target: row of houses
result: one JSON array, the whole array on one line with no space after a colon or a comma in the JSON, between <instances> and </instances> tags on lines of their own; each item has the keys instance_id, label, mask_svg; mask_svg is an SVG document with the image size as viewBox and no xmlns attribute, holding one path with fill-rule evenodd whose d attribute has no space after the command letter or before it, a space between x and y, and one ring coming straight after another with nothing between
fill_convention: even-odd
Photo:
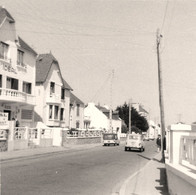
<instances>
[{"instance_id":1,"label":"row of houses","mask_svg":"<svg viewBox=\"0 0 196 195\"><path fill-rule=\"evenodd\" d=\"M39 54L22 39L16 32L16 21L4 7L0 7L0 113L7 113L8 119L10 121L17 121L20 127L36 128L37 124L42 124L43 127L59 127L71 129L71 128L86 129L97 129L108 130L110 125L109 120L109 108L98 106L93 103L86 105L77 97L74 95L72 87L66 82L65 75L62 74L58 60L54 57L52 53L43 54ZM113 112L112 117L112 127L114 131L121 131L121 120L116 112Z\"/></svg>"}]
</instances>

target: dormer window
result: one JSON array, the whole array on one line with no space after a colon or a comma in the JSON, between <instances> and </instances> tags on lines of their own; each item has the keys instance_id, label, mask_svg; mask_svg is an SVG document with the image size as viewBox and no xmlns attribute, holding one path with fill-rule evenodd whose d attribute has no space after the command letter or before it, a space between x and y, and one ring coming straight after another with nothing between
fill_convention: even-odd
<instances>
[{"instance_id":1,"label":"dormer window","mask_svg":"<svg viewBox=\"0 0 196 195\"><path fill-rule=\"evenodd\" d=\"M54 82L50 82L50 94L51 96L54 92L55 94L55 83Z\"/></svg>"},{"instance_id":2,"label":"dormer window","mask_svg":"<svg viewBox=\"0 0 196 195\"><path fill-rule=\"evenodd\" d=\"M32 89L31 85L32 87L31 83L25 82L23 82L23 92L30 94L31 94L31 87Z\"/></svg>"},{"instance_id":3,"label":"dormer window","mask_svg":"<svg viewBox=\"0 0 196 195\"><path fill-rule=\"evenodd\" d=\"M24 61L23 60L24 56L24 52L20 50L18 50L17 55L17 65L24 66Z\"/></svg>"},{"instance_id":4,"label":"dormer window","mask_svg":"<svg viewBox=\"0 0 196 195\"><path fill-rule=\"evenodd\" d=\"M80 116L80 104L77 104L77 110L76 113L77 111L77 116Z\"/></svg>"},{"instance_id":5,"label":"dormer window","mask_svg":"<svg viewBox=\"0 0 196 195\"><path fill-rule=\"evenodd\" d=\"M65 89L63 88L61 88L61 99L64 100L65 98Z\"/></svg>"},{"instance_id":6,"label":"dormer window","mask_svg":"<svg viewBox=\"0 0 196 195\"><path fill-rule=\"evenodd\" d=\"M0 57L1 59L8 60L8 53L9 45L3 42L0 42Z\"/></svg>"}]
</instances>

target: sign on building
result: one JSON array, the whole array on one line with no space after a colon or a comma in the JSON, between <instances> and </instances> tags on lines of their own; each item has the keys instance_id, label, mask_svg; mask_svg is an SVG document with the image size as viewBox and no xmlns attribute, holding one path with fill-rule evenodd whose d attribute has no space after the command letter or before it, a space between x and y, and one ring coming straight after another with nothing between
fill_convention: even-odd
<instances>
[{"instance_id":1,"label":"sign on building","mask_svg":"<svg viewBox=\"0 0 196 195\"><path fill-rule=\"evenodd\" d=\"M8 115L8 113L6 113L0 112L0 128L1 130L5 129L9 129Z\"/></svg>"}]
</instances>

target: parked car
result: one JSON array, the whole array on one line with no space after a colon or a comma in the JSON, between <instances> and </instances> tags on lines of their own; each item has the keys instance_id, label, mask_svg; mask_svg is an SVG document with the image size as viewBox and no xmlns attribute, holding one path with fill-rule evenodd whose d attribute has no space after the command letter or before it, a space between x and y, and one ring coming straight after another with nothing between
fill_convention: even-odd
<instances>
[{"instance_id":1,"label":"parked car","mask_svg":"<svg viewBox=\"0 0 196 195\"><path fill-rule=\"evenodd\" d=\"M133 150L137 150L141 151L141 152L145 150L145 144L143 139L143 135L139 134L128 134L127 137L125 147L125 151L135 149Z\"/></svg>"},{"instance_id":2,"label":"parked car","mask_svg":"<svg viewBox=\"0 0 196 195\"><path fill-rule=\"evenodd\" d=\"M148 135L144 135L143 141L144 140L145 141L149 141L149 139Z\"/></svg>"},{"instance_id":3,"label":"parked car","mask_svg":"<svg viewBox=\"0 0 196 195\"><path fill-rule=\"evenodd\" d=\"M115 133L104 133L103 136L103 144L104 146L108 145L108 146L112 144L112 145L116 146L114 145L120 145L120 139L119 139L117 134Z\"/></svg>"}]
</instances>

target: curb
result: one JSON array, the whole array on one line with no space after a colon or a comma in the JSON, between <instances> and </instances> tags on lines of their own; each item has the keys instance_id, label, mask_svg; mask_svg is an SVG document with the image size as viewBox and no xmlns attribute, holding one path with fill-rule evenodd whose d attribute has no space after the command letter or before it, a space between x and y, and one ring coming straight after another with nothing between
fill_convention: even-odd
<instances>
[{"instance_id":1,"label":"curb","mask_svg":"<svg viewBox=\"0 0 196 195\"><path fill-rule=\"evenodd\" d=\"M65 152L74 151L83 150L89 148L90 145L83 146L82 144L82 148L80 144L78 148L77 146L72 148L73 147L64 147L63 149L54 151L50 151L40 152L28 155L24 155L12 157L4 158L5 159L0 159L0 164L2 164L9 161L16 161L24 159L32 159L36 157L48 156L54 153L56 154L60 154ZM90 148L98 147L100 145L92 145L92 147L90 147Z\"/></svg>"}]
</instances>

